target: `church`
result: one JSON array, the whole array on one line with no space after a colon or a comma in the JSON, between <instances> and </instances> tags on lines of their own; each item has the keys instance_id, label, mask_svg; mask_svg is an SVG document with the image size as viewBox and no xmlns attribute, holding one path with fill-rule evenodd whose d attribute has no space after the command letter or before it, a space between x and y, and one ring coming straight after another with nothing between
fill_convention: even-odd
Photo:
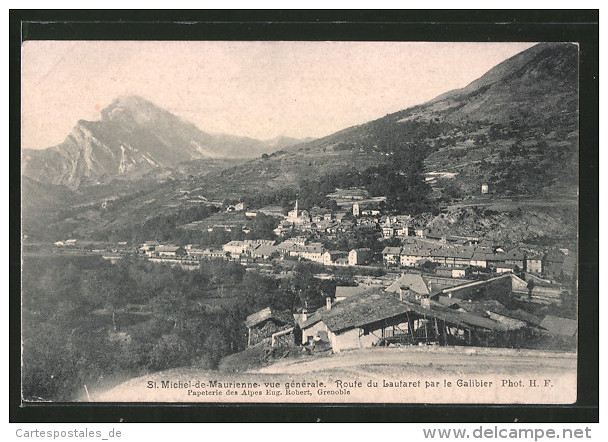
<instances>
[{"instance_id":1,"label":"church","mask_svg":"<svg viewBox=\"0 0 608 442\"><path fill-rule=\"evenodd\" d=\"M293 210L289 211L287 217L287 221L296 224L302 224L310 222L310 214L305 210L299 211L298 204L298 200L296 199L295 205Z\"/></svg>"}]
</instances>

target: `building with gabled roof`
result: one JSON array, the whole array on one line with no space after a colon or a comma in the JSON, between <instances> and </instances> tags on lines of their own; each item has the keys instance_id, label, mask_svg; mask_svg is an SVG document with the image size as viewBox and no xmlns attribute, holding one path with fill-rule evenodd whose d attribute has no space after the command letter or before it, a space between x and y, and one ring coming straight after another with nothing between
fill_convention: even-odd
<instances>
[{"instance_id":1,"label":"building with gabled roof","mask_svg":"<svg viewBox=\"0 0 608 442\"><path fill-rule=\"evenodd\" d=\"M159 245L154 249L154 254L161 257L175 257L184 256L187 254L186 250L182 247L170 245Z\"/></svg>"},{"instance_id":2,"label":"building with gabled roof","mask_svg":"<svg viewBox=\"0 0 608 442\"><path fill-rule=\"evenodd\" d=\"M409 308L396 297L381 290L376 289L348 298L318 312L320 321L326 328L329 341L335 354L343 350L368 347L378 344L382 339L390 335L406 333L405 327L407 323L406 314Z\"/></svg>"},{"instance_id":3,"label":"building with gabled roof","mask_svg":"<svg viewBox=\"0 0 608 442\"><path fill-rule=\"evenodd\" d=\"M461 266L456 266L452 267L446 266L440 266L435 269L435 273L440 276L451 278L464 278L468 275L470 270L469 267Z\"/></svg>"},{"instance_id":4,"label":"building with gabled roof","mask_svg":"<svg viewBox=\"0 0 608 442\"><path fill-rule=\"evenodd\" d=\"M388 292L396 293L398 294L404 290L410 290L420 295L430 295L431 290L421 274L413 273L404 273L385 289Z\"/></svg>"},{"instance_id":5,"label":"building with gabled roof","mask_svg":"<svg viewBox=\"0 0 608 442\"><path fill-rule=\"evenodd\" d=\"M522 276L524 279L512 274L513 286L513 290L514 294L527 301L539 304L551 304L562 305L562 300L561 294L564 289L562 284L557 283L541 278L534 274L530 273L523 273Z\"/></svg>"},{"instance_id":6,"label":"building with gabled roof","mask_svg":"<svg viewBox=\"0 0 608 442\"><path fill-rule=\"evenodd\" d=\"M544 254L540 253L529 253L526 257L526 264L525 269L527 272L538 273L543 273L543 266Z\"/></svg>"},{"instance_id":7,"label":"building with gabled roof","mask_svg":"<svg viewBox=\"0 0 608 442\"><path fill-rule=\"evenodd\" d=\"M142 244L141 244L139 248L139 252L146 255L151 256L155 249L160 245L159 242L155 241L147 241Z\"/></svg>"},{"instance_id":8,"label":"building with gabled roof","mask_svg":"<svg viewBox=\"0 0 608 442\"><path fill-rule=\"evenodd\" d=\"M383 257L383 261L385 265L399 265L400 259L401 247L385 247L382 252Z\"/></svg>"},{"instance_id":9,"label":"building with gabled roof","mask_svg":"<svg viewBox=\"0 0 608 442\"><path fill-rule=\"evenodd\" d=\"M306 245L295 245L289 249L289 256L312 261L320 263L323 263L323 256L325 249L322 243L310 243Z\"/></svg>"},{"instance_id":10,"label":"building with gabled roof","mask_svg":"<svg viewBox=\"0 0 608 442\"><path fill-rule=\"evenodd\" d=\"M443 345L479 345L484 346L525 345L528 327L541 330L540 319L520 309L510 309L494 297L462 298L451 298L439 292L433 295L418 274L407 277L410 283L407 287L396 286L389 290L374 289L361 291L316 311L311 315L306 315L297 323L302 331L302 342L307 343L326 335L335 354L345 350L397 343L415 344L421 342L434 342ZM504 275L496 279L507 283L510 279L510 275ZM416 292L412 287L417 289L427 295Z\"/></svg>"},{"instance_id":11,"label":"building with gabled roof","mask_svg":"<svg viewBox=\"0 0 608 442\"><path fill-rule=\"evenodd\" d=\"M278 248L274 245L266 244L262 244L255 248L251 252L251 256L255 258L270 259L273 254L278 253Z\"/></svg>"},{"instance_id":12,"label":"building with gabled roof","mask_svg":"<svg viewBox=\"0 0 608 442\"><path fill-rule=\"evenodd\" d=\"M405 267L413 267L418 265L430 259L431 253L431 248L427 245L420 244L414 243L407 243L403 245L400 255L400 264Z\"/></svg>"}]
</instances>

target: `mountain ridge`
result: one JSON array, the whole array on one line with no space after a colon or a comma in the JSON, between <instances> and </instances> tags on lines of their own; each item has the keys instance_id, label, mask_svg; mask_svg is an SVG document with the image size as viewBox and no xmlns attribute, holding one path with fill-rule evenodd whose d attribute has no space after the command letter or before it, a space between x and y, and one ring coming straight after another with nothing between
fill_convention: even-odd
<instances>
[{"instance_id":1,"label":"mountain ridge","mask_svg":"<svg viewBox=\"0 0 608 442\"><path fill-rule=\"evenodd\" d=\"M75 126L62 143L42 150L22 149L22 170L24 175L42 183L59 184L75 189L83 185L98 184L117 177L126 178L138 178L150 170L174 167L179 163L208 158L250 158L275 151L300 140L283 137L267 142L251 138L222 134L210 134L202 131L193 124L157 106L148 100L135 95L118 97L100 112L101 118L97 121L79 120Z\"/></svg>"},{"instance_id":2,"label":"mountain ridge","mask_svg":"<svg viewBox=\"0 0 608 442\"><path fill-rule=\"evenodd\" d=\"M443 207L474 206L478 199L512 201L506 206L517 207L519 201L576 201L578 189L578 49L575 44L548 44L538 45L498 65L464 88L446 93L432 100L357 126L347 128L322 138L296 145L234 165L223 164L208 173L204 172L204 164L188 167L164 180L133 181L128 193L108 188L108 195L118 192L129 202L116 207L116 212L99 210L99 193L92 197L89 211L75 211L69 218L57 220L56 227L77 237L86 237L101 232L100 237L113 237L114 232L135 228L144 220L158 213L173 213L190 207L181 192L189 192L213 201L243 201L252 209L270 204L288 206L297 198L309 205L328 203L325 196L338 187L363 187L373 196L387 196L387 212L408 213L413 203L395 208L390 201L405 197L414 200L424 192L424 198L416 209L431 212ZM487 185L490 193L481 195L482 184ZM99 186L82 187L85 193Z\"/></svg>"},{"instance_id":3,"label":"mountain ridge","mask_svg":"<svg viewBox=\"0 0 608 442\"><path fill-rule=\"evenodd\" d=\"M222 172L226 180L214 182L215 187L223 184L233 189L235 180L250 176L247 187L256 186L255 177L263 177L265 187L277 188L289 184L296 186L300 178L312 179L330 173L325 167L314 168L315 163L332 162L332 154L340 155L340 167L362 169L386 162L386 155L407 151L416 154L416 150L424 149L424 172L458 172L454 180L445 180L436 187L455 184L460 195L478 192L482 183L490 183L498 193L542 193L560 188L559 193L567 187L576 188L578 156L578 46L570 43L540 43L502 62L463 88L450 91L426 102L360 125L352 126L310 142L296 145L272 155L266 161L258 159ZM562 178L567 182L563 187L558 181ZM535 168L529 168L525 161L531 162Z\"/></svg>"}]
</instances>

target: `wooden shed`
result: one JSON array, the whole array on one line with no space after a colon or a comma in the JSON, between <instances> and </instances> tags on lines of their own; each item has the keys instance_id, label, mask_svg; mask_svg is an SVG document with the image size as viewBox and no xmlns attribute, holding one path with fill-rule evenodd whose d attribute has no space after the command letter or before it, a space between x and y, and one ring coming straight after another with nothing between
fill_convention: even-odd
<instances>
[{"instance_id":1,"label":"wooden shed","mask_svg":"<svg viewBox=\"0 0 608 442\"><path fill-rule=\"evenodd\" d=\"M268 307L250 315L246 319L245 324L248 329L248 347L252 346L267 338L271 338L273 334L286 329L293 325L293 317L289 312L276 310L269 307Z\"/></svg>"}]
</instances>

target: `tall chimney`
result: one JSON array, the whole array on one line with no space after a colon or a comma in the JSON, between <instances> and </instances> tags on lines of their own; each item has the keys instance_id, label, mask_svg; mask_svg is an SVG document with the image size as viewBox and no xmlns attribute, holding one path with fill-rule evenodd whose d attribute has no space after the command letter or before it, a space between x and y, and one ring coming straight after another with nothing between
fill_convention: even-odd
<instances>
[{"instance_id":1,"label":"tall chimney","mask_svg":"<svg viewBox=\"0 0 608 442\"><path fill-rule=\"evenodd\" d=\"M307 319L307 311L306 309L302 309L301 314L301 322L305 322Z\"/></svg>"},{"instance_id":2,"label":"tall chimney","mask_svg":"<svg viewBox=\"0 0 608 442\"><path fill-rule=\"evenodd\" d=\"M326 307L328 311L331 310L332 304L332 302L331 297L326 297Z\"/></svg>"}]
</instances>

